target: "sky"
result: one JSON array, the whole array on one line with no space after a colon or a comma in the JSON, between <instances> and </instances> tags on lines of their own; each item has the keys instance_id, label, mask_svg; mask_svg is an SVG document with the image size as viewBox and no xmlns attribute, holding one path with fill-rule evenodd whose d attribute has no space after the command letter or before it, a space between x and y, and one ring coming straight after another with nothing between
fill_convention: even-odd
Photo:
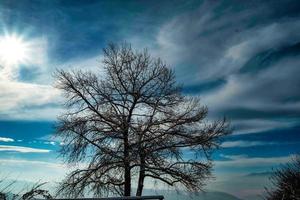
<instances>
[{"instance_id":1,"label":"sky","mask_svg":"<svg viewBox=\"0 0 300 200\"><path fill-rule=\"evenodd\" d=\"M12 62L0 56L0 172L23 181L46 181L55 182L60 180L68 169L62 162L57 152L62 144L58 139L53 137L54 125L58 115L63 112L63 99L59 91L53 87L54 83L53 73L57 69L80 69L96 71L101 68L102 49L110 42L121 43L126 41L132 44L133 48L142 50L146 47L153 56L162 58L175 72L178 83L183 84L183 94L193 96L200 96L203 104L208 106L210 119L219 119L225 116L231 121L233 133L222 141L221 148L214 153L215 166L213 171L215 178L208 183L207 189L226 192L245 199L251 199L263 193L265 184L269 184L268 178L273 169L286 162L300 151L300 33L300 2L296 0L250 0L246 1L230 0L226 1L160 0L149 1L137 0L122 1L66 0L62 1L56 0L0 0L0 55L8 54L1 42L9 38L21 41L24 51L18 52L13 50L14 54L20 54L19 60Z\"/></svg>"}]
</instances>

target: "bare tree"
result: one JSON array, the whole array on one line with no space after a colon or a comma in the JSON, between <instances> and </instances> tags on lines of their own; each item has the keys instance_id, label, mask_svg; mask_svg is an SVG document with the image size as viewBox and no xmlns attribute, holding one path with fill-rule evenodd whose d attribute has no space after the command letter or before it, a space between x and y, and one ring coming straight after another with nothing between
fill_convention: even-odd
<instances>
[{"instance_id":1,"label":"bare tree","mask_svg":"<svg viewBox=\"0 0 300 200\"><path fill-rule=\"evenodd\" d=\"M62 137L65 144L62 148L61 153L69 163L84 162L88 165L70 173L62 183L59 191L66 195L76 197L82 195L86 192L93 192L96 196L111 193L127 196L131 196L131 187L132 177L137 178L137 190L136 195L142 195L145 178L151 178L167 184L171 186L182 185L188 189L198 191L203 184L203 180L209 176L211 167L210 152L219 145L220 137L228 134L228 125L225 120L212 122L205 120L207 113L207 108L200 105L199 97L186 97L181 92L181 87L176 84L174 73L159 59L152 59L147 51L139 52L134 51L130 46L126 44L119 46L111 44L104 51L103 68L105 72L97 74L89 72L77 71L67 72L62 70L57 72L57 88L63 90L66 98L66 106L68 111L61 116L57 128L57 136ZM192 153L194 156L184 156L186 152Z\"/></svg>"},{"instance_id":2,"label":"bare tree","mask_svg":"<svg viewBox=\"0 0 300 200\"><path fill-rule=\"evenodd\" d=\"M37 184L33 186L30 190L23 194L21 200L29 200L39 198L43 197L41 198L45 199L52 199L52 197L48 190L42 189L41 188L42 186L46 184L47 183L40 183L42 184Z\"/></svg>"},{"instance_id":3,"label":"bare tree","mask_svg":"<svg viewBox=\"0 0 300 200\"><path fill-rule=\"evenodd\" d=\"M38 183L32 186L31 189L27 190L26 189L25 187L16 193L11 192L14 188L17 181L11 181L6 184L3 185L0 189L0 200L29 200L38 198L51 199L52 199L52 197L50 193L47 190L40 188L46 184L47 183ZM4 178L5 179L0 179L0 183L2 183L7 180Z\"/></svg>"},{"instance_id":4,"label":"bare tree","mask_svg":"<svg viewBox=\"0 0 300 200\"><path fill-rule=\"evenodd\" d=\"M271 178L274 188L271 190L267 190L268 196L265 198L268 200L300 200L300 156L298 156L292 160L292 162L285 165L280 169L277 170Z\"/></svg>"}]
</instances>

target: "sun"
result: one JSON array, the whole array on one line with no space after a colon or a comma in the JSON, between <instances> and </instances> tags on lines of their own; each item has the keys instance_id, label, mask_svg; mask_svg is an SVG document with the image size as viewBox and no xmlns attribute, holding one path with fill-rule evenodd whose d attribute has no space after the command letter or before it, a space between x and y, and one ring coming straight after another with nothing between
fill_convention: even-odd
<instances>
[{"instance_id":1,"label":"sun","mask_svg":"<svg viewBox=\"0 0 300 200\"><path fill-rule=\"evenodd\" d=\"M14 65L22 63L26 61L27 58L28 60L28 54L29 48L25 41L22 40L22 38L15 35L5 35L7 36L0 37L0 64L3 63L7 65Z\"/></svg>"}]
</instances>

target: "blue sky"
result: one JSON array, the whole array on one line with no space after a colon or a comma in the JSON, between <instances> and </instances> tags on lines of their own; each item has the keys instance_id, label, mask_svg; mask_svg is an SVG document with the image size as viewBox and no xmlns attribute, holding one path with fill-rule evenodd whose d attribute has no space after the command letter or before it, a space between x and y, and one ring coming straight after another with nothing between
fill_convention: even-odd
<instances>
[{"instance_id":1,"label":"blue sky","mask_svg":"<svg viewBox=\"0 0 300 200\"><path fill-rule=\"evenodd\" d=\"M300 152L300 81L299 77L300 71L300 2L291 0L257 1L185 1L181 0L171 1L116 1L82 1L34 0L30 1L0 0L0 38L5 35L15 35L22 38L23 42L30 46L30 56L23 62L11 65L0 62L0 172L15 174L19 179L28 181L45 180L58 181L66 170L56 152L61 145L58 139L53 138L55 119L63 110L61 105L63 101L59 91L53 88L53 73L57 68L68 69L84 69L96 71L101 68L102 48L110 42L130 42L135 49L148 48L153 56L158 56L167 62L170 68L174 69L179 83L184 85L183 92L188 95L200 95L203 103L209 107L209 119L216 119L225 116L229 118L234 130L232 135L224 139L221 149L214 154L216 179L208 184L209 189L224 191L245 198L253 198L248 195L261 194L269 172L279 164L288 161L292 155ZM233 182L231 177L237 177Z\"/></svg>"}]
</instances>

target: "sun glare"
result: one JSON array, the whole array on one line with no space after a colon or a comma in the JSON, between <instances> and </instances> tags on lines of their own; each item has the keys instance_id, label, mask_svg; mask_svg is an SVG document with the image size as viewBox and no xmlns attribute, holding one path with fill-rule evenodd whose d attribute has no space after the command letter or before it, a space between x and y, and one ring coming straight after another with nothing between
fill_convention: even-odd
<instances>
[{"instance_id":1,"label":"sun glare","mask_svg":"<svg viewBox=\"0 0 300 200\"><path fill-rule=\"evenodd\" d=\"M3 63L9 65L18 64L26 61L28 54L28 45L23 41L21 37L18 37L14 35L8 35L10 36L5 36L0 38L0 59L1 63L0 64Z\"/></svg>"}]
</instances>

